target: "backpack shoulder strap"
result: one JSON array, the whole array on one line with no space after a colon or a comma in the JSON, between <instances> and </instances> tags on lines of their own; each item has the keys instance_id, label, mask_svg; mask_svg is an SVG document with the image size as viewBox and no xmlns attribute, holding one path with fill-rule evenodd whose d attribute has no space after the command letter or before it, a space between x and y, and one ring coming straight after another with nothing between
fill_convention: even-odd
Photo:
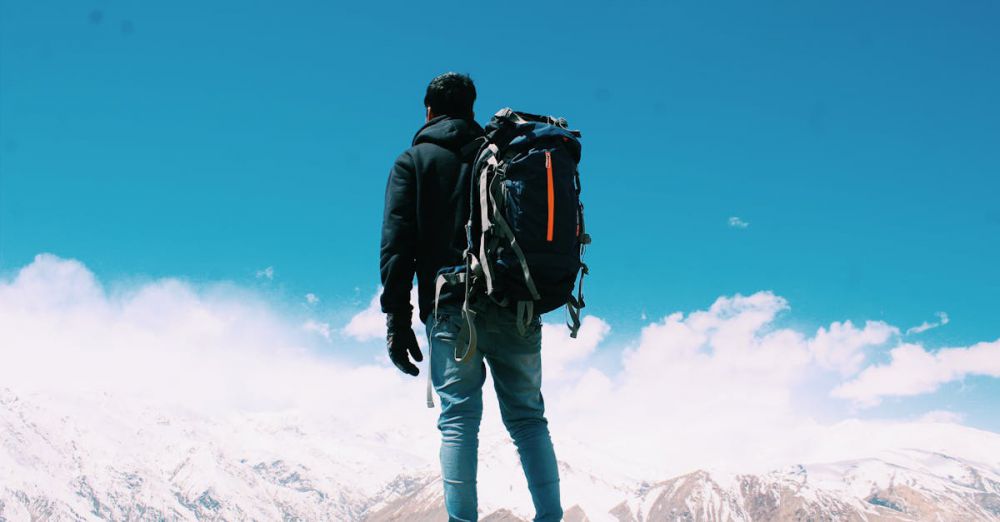
<instances>
[{"instance_id":1,"label":"backpack shoulder strap","mask_svg":"<svg viewBox=\"0 0 1000 522\"><path fill-rule=\"evenodd\" d=\"M486 139L483 135L474 139L459 149L459 155L463 163L472 163L476 160L483 145Z\"/></svg>"}]
</instances>

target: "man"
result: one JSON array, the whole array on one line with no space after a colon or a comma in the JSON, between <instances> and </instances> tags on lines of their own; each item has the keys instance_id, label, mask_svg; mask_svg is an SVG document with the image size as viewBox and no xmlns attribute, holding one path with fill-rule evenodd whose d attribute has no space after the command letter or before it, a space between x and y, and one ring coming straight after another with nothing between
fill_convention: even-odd
<instances>
[{"instance_id":1,"label":"man","mask_svg":"<svg viewBox=\"0 0 1000 522\"><path fill-rule=\"evenodd\" d=\"M471 169L466 155L484 131L474 120L475 85L467 75L446 73L431 80L425 95L426 122L413 139L412 146L396 159L387 183L381 246L382 311L387 314L387 343L390 360L403 372L415 376L420 372L409 357L418 362L423 358L411 326L410 293L414 274L418 284L420 320L426 324L429 339L431 380L442 404L438 424L442 437L440 456L446 508L451 521L477 521L476 476L479 426L482 414L482 388L489 363L504 423L518 450L536 512L535 521L557 521L561 519L558 469L547 425L541 391L541 322L537 314L521 334L514 309L500 307L482 295L469 305L476 311L477 349L464 363L455 360L456 350L466 349L461 340L463 290L444 288L435 313L435 280L438 269L462 264L467 241L464 227L469 215Z\"/></svg>"}]
</instances>

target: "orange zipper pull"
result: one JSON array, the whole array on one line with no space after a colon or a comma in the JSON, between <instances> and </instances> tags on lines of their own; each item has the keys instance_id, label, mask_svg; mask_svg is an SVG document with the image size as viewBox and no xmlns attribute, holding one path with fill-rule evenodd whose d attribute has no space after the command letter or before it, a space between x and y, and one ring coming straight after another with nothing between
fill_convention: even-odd
<instances>
[{"instance_id":1,"label":"orange zipper pull","mask_svg":"<svg viewBox=\"0 0 1000 522\"><path fill-rule=\"evenodd\" d=\"M552 168L551 151L545 151L545 162L547 173L547 187L548 191L547 196L548 210L547 233L547 241L553 241L554 223L554 185Z\"/></svg>"}]
</instances>

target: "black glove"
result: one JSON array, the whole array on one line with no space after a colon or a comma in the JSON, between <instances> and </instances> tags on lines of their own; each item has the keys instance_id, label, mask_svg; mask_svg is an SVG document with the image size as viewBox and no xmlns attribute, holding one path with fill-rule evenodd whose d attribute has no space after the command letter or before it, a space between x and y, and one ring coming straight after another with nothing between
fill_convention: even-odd
<instances>
[{"instance_id":1,"label":"black glove","mask_svg":"<svg viewBox=\"0 0 1000 522\"><path fill-rule=\"evenodd\" d=\"M419 373L418 368L410 361L408 354L417 362L422 361L423 357L410 323L410 313L387 313L387 348L390 359L399 370L407 374L415 376Z\"/></svg>"}]
</instances>

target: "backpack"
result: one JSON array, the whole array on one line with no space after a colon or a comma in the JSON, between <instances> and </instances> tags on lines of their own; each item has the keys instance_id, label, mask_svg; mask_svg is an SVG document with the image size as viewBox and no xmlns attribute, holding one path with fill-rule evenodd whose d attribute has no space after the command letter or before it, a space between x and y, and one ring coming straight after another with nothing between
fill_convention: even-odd
<instances>
[{"instance_id":1,"label":"backpack","mask_svg":"<svg viewBox=\"0 0 1000 522\"><path fill-rule=\"evenodd\" d=\"M541 314L566 305L571 338L575 338L580 326L580 310L585 306L582 289L583 277L589 271L582 258L586 245L591 242L584 225L583 206L579 198L581 187L577 167L581 156L580 132L569 128L565 119L517 112L505 107L497 112L486 127L486 135L469 146L477 150L471 163L469 219L465 227L467 243L463 265L442 268L438 273L435 292L435 319L441 290L446 285L465 285L465 301L461 310L467 326L467 348L462 356L455 355L456 360L464 362L476 349L475 312L469 305L472 299L484 295L500 305L516 307L518 329L523 333L536 312ZM578 274L580 279L575 297L573 291Z\"/></svg>"}]
</instances>

